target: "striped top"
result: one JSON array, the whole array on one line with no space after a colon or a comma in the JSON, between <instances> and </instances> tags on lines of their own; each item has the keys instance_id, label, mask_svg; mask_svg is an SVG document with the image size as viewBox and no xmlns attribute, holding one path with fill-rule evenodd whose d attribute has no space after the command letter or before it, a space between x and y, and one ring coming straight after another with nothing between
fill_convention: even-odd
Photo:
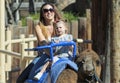
<instances>
[{"instance_id":1,"label":"striped top","mask_svg":"<svg viewBox=\"0 0 120 83\"><path fill-rule=\"evenodd\" d=\"M57 46L56 48L55 46L55 51L54 55L56 55L61 58L64 57L66 57L67 58L72 56L72 46ZM73 36L70 34L65 34L59 37L52 37L52 40L50 40L56 43L57 43L61 41L68 41L68 42L73 40Z\"/></svg>"}]
</instances>

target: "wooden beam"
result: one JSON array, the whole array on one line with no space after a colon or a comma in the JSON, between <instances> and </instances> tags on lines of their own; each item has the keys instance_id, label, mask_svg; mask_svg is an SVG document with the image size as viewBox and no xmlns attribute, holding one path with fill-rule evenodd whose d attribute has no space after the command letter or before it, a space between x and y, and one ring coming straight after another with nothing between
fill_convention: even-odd
<instances>
[{"instance_id":1,"label":"wooden beam","mask_svg":"<svg viewBox=\"0 0 120 83\"><path fill-rule=\"evenodd\" d=\"M86 11L87 20L86 25L87 23L86 27L87 25L87 38L88 40L92 40L92 35L90 34L92 34L91 21L91 11L92 10L88 9ZM90 44L92 43L88 44L88 49L92 49L92 44Z\"/></svg>"},{"instance_id":2,"label":"wooden beam","mask_svg":"<svg viewBox=\"0 0 120 83\"><path fill-rule=\"evenodd\" d=\"M27 2L23 2L20 7L20 10L29 10L29 3ZM43 4L45 3L43 2L38 2L36 3L35 1L35 6L38 11L42 5ZM13 3L13 9L16 9L18 7L18 3Z\"/></svg>"},{"instance_id":3,"label":"wooden beam","mask_svg":"<svg viewBox=\"0 0 120 83\"><path fill-rule=\"evenodd\" d=\"M112 63L111 66L111 74L112 72L111 77L111 83L119 83L120 81L120 0L112 0L112 20L113 18L112 23L113 25L111 31L112 29L111 34L112 34L111 37L112 35L111 42L111 46L112 44L111 50L111 54L112 52L111 57L112 61L110 62Z\"/></svg>"},{"instance_id":4,"label":"wooden beam","mask_svg":"<svg viewBox=\"0 0 120 83\"><path fill-rule=\"evenodd\" d=\"M4 0L0 0L0 49L4 50L5 48L5 1ZM6 83L5 80L5 55L0 53L0 83Z\"/></svg>"}]
</instances>

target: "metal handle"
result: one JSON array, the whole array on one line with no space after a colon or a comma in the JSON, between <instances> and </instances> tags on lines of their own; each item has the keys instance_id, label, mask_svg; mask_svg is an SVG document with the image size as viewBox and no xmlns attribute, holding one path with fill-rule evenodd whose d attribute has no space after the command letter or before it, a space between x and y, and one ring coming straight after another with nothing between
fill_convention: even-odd
<instances>
[{"instance_id":1,"label":"metal handle","mask_svg":"<svg viewBox=\"0 0 120 83\"><path fill-rule=\"evenodd\" d=\"M92 43L93 41L92 40L88 40L78 39L73 39L74 42L83 43Z\"/></svg>"}]
</instances>

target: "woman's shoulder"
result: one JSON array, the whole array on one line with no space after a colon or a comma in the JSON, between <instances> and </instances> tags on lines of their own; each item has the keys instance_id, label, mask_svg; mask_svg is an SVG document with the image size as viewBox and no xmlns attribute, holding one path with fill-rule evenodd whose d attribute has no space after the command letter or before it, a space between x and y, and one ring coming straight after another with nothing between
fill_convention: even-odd
<instances>
[{"instance_id":1,"label":"woman's shoulder","mask_svg":"<svg viewBox=\"0 0 120 83\"><path fill-rule=\"evenodd\" d=\"M38 25L37 23L36 28L41 28L45 27L42 22L38 22Z\"/></svg>"},{"instance_id":2,"label":"woman's shoulder","mask_svg":"<svg viewBox=\"0 0 120 83\"><path fill-rule=\"evenodd\" d=\"M41 27L37 24L35 27L36 28L37 28Z\"/></svg>"}]
</instances>

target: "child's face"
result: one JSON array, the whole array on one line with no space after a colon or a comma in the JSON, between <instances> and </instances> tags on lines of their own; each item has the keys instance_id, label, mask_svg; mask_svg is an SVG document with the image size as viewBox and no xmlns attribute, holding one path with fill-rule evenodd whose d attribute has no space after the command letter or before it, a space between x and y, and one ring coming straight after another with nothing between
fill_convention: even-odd
<instances>
[{"instance_id":1,"label":"child's face","mask_svg":"<svg viewBox=\"0 0 120 83\"><path fill-rule=\"evenodd\" d=\"M56 29L56 33L59 37L60 36L66 33L66 29L65 25L61 22L59 22L56 24L55 31Z\"/></svg>"}]
</instances>

